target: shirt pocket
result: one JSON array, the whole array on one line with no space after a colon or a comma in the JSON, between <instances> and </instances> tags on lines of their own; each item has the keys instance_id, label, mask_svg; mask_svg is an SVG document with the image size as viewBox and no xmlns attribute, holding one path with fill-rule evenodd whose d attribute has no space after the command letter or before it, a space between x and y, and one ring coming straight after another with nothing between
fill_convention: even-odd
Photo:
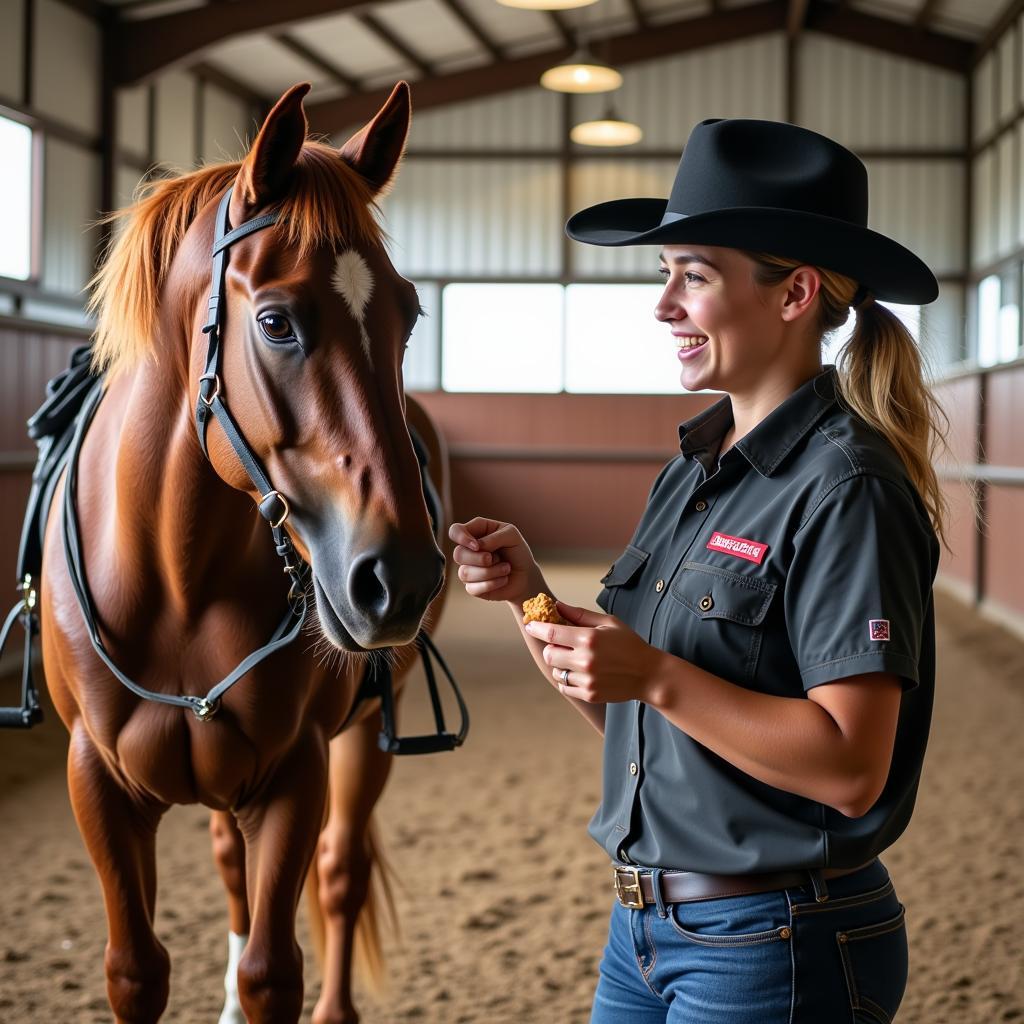
<instances>
[{"instance_id":1,"label":"shirt pocket","mask_svg":"<svg viewBox=\"0 0 1024 1024\"><path fill-rule=\"evenodd\" d=\"M778 585L773 581L745 575L725 568L685 560L670 587L670 601L667 608L665 632L665 649L716 675L741 685L751 685L754 681L764 633L765 620Z\"/></svg>"},{"instance_id":2,"label":"shirt pocket","mask_svg":"<svg viewBox=\"0 0 1024 1024\"><path fill-rule=\"evenodd\" d=\"M630 543L618 557L600 581L605 585L596 598L596 603L611 615L615 597L620 591L634 589L644 566L650 557L650 552Z\"/></svg>"}]
</instances>

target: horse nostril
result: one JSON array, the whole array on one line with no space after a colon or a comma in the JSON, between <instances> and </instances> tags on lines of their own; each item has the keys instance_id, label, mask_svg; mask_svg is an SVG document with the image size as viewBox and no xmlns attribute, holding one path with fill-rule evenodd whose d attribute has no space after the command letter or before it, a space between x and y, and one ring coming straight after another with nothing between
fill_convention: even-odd
<instances>
[{"instance_id":1,"label":"horse nostril","mask_svg":"<svg viewBox=\"0 0 1024 1024\"><path fill-rule=\"evenodd\" d=\"M379 615L385 612L388 602L388 594L378 575L377 568L380 562L373 554L363 556L357 560L350 573L350 595L354 606Z\"/></svg>"}]
</instances>

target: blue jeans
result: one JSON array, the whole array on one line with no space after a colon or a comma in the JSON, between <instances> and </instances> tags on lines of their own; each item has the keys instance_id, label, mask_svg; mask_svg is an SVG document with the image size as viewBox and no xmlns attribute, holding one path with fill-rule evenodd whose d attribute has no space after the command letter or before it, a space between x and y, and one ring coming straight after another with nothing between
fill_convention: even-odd
<instances>
[{"instance_id":1,"label":"blue jeans","mask_svg":"<svg viewBox=\"0 0 1024 1024\"><path fill-rule=\"evenodd\" d=\"M804 885L756 893L632 909L613 902L607 942L600 965L590 1024L890 1024L902 999L908 976L908 952L904 910L883 863L878 858L855 872L822 882L830 898L818 903L810 876Z\"/></svg>"}]
</instances>

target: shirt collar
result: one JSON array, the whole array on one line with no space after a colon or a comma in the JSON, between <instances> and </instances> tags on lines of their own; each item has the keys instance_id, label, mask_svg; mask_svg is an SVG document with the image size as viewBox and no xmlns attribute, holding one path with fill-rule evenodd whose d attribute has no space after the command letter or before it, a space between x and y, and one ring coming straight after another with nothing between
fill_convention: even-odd
<instances>
[{"instance_id":1,"label":"shirt collar","mask_svg":"<svg viewBox=\"0 0 1024 1024\"><path fill-rule=\"evenodd\" d=\"M836 399L836 366L828 363L820 373L800 386L734 445L763 477L770 477L791 449L800 441ZM679 426L680 451L688 457L709 449L722 438L733 422L731 396L726 396Z\"/></svg>"}]
</instances>

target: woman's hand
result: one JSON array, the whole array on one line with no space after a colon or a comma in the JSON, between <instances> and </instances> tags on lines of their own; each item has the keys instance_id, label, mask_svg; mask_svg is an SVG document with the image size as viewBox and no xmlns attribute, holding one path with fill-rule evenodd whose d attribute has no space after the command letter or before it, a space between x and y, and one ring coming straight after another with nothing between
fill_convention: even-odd
<instances>
[{"instance_id":1,"label":"woman's hand","mask_svg":"<svg viewBox=\"0 0 1024 1024\"><path fill-rule=\"evenodd\" d=\"M520 603L536 593L537 582L541 575L540 570L529 547L519 531L513 524L477 517L465 523L451 523L448 537L456 543L452 558L458 565L458 579L465 583L467 594L486 600Z\"/></svg>"},{"instance_id":2,"label":"woman's hand","mask_svg":"<svg viewBox=\"0 0 1024 1024\"><path fill-rule=\"evenodd\" d=\"M590 703L611 703L635 699L646 701L656 668L664 652L650 645L615 616L598 612L557 601L558 612L573 625L563 625L534 621L523 627L533 636L548 642L542 654L550 668L552 679L564 695ZM570 669L568 683L561 683L562 669Z\"/></svg>"}]
</instances>

